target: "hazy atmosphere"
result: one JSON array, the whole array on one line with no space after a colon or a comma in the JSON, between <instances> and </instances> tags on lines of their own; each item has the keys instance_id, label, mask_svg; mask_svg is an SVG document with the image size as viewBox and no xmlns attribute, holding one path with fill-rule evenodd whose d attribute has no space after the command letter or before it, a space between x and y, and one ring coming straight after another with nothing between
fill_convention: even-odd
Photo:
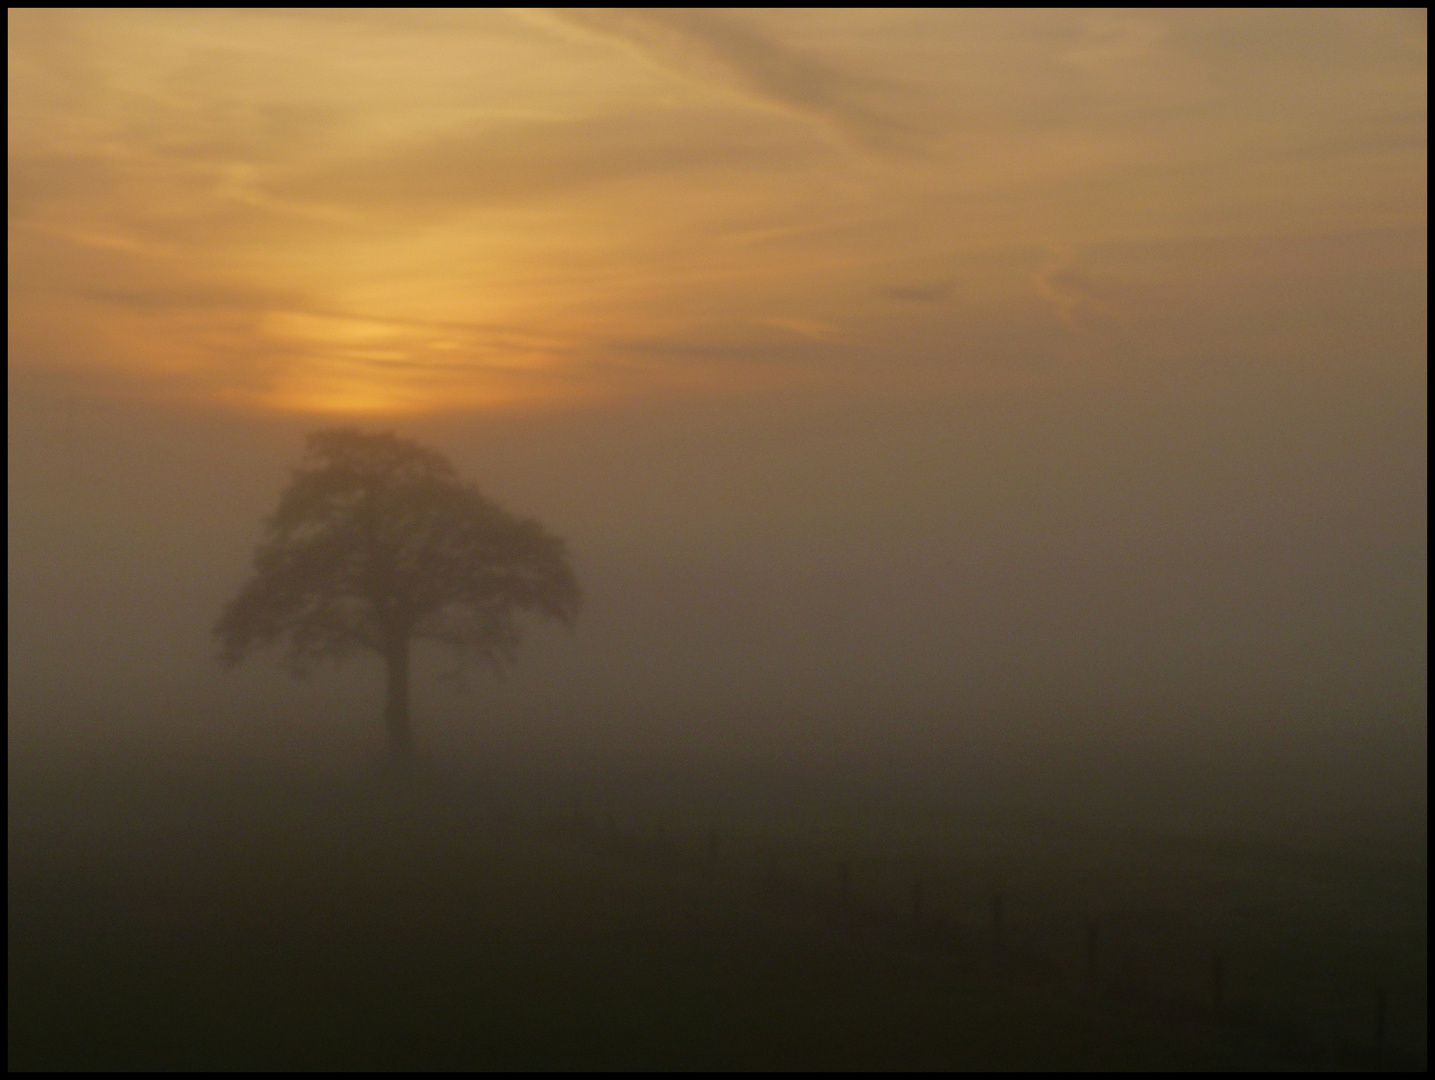
<instances>
[{"instance_id":1,"label":"hazy atmosphere","mask_svg":"<svg viewBox=\"0 0 1435 1080\"><path fill-rule=\"evenodd\" d=\"M595 821L677 820L664 792L719 792L691 814L693 836L724 828L739 781L887 811L926 797L1074 827L1285 844L1418 871L1422 957L1426 773L1426 18L1412 11L481 10L11 10L10 14L9 689L11 776L236 775L283 764L358 778L383 748L384 665L361 655L294 679L275 650L225 670L211 628L252 571L261 531L316 430L392 432L442 453L492 501L564 539L584 601L570 628L526 615L512 662L449 685L443 653L419 647L412 672L412 733L425 758L524 804L583 805ZM12 795L12 854L68 813L62 797L37 793L20 839ZM1424 1029L1401 1044L1391 1068L1424 1063ZM52 1049L25 1060L102 1066ZM663 1068L723 1064L674 1052ZM638 1061L573 1053L575 1067ZM1035 1067L997 1054L982 1067Z\"/></svg>"}]
</instances>

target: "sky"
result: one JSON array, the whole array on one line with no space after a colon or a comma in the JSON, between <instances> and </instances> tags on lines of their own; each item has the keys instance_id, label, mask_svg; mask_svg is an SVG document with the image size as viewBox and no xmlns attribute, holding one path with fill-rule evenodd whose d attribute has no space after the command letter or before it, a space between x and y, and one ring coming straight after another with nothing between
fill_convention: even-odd
<instances>
[{"instance_id":1,"label":"sky","mask_svg":"<svg viewBox=\"0 0 1435 1080\"><path fill-rule=\"evenodd\" d=\"M1277 760L1385 740L1399 766L1424 736L1426 14L1392 10L18 10L9 11L11 743L67 751L122 742L227 745L367 708L378 682L214 671L209 624L244 576L255 539L309 430L351 422L428 441L498 500L568 538L589 601L573 635L537 628L516 671L461 698L419 697L437 729L594 751L810 754L941 747L942 760L1088 752Z\"/></svg>"}]
</instances>

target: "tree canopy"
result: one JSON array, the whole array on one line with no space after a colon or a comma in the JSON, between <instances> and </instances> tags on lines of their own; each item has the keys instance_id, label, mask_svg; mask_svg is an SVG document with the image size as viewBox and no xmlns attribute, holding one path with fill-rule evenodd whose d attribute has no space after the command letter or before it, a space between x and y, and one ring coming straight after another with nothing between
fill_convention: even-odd
<instances>
[{"instance_id":1,"label":"tree canopy","mask_svg":"<svg viewBox=\"0 0 1435 1080\"><path fill-rule=\"evenodd\" d=\"M265 524L252 578L225 608L215 627L225 664L236 664L254 649L284 642L292 669L302 673L320 659L340 659L358 650L376 651L388 662L390 678L389 724L407 727L407 673L410 642L427 639L449 647L458 658L499 662L512 655L521 638L515 615L525 610L571 623L582 599L563 541L547 532L538 522L514 516L459 479L446 456L391 433L369 434L346 428L317 432L307 439L307 456Z\"/></svg>"}]
</instances>

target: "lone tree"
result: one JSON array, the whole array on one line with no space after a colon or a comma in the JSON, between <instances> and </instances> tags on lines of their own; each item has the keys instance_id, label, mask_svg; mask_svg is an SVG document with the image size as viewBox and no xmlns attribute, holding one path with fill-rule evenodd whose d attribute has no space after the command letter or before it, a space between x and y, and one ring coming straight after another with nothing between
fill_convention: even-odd
<instances>
[{"instance_id":1,"label":"lone tree","mask_svg":"<svg viewBox=\"0 0 1435 1080\"><path fill-rule=\"evenodd\" d=\"M413 642L430 639L453 649L459 662L476 659L498 663L512 655L520 640L515 613L527 609L571 624L582 599L562 541L534 521L516 518L461 481L446 456L390 433L367 434L354 429L336 429L309 435L307 457L282 495L255 555L255 575L225 608L213 631L222 643L222 662L231 667L253 650L287 639L290 668L303 675L317 660L345 658L357 650L372 650L384 659L387 672L385 722L391 759L402 761L413 755L409 721L409 670Z\"/></svg>"}]
</instances>

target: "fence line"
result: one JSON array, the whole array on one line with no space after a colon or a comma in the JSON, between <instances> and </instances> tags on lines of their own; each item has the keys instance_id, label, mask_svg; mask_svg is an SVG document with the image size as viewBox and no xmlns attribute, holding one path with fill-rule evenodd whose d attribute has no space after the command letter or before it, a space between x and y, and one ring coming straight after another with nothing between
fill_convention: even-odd
<instances>
[{"instance_id":1,"label":"fence line","mask_svg":"<svg viewBox=\"0 0 1435 1080\"><path fill-rule=\"evenodd\" d=\"M814 844L698 828L682 831L663 821L623 826L611 811L596 828L590 816L578 810L566 821L549 821L558 836L666 872L688 871L761 885L762 895L800 906L813 915L842 918L873 942L934 954L980 947L1049 978L1084 984L1096 992L1150 1005L1171 1019L1215 1023L1272 1040L1291 1050L1341 1057L1349 1064L1422 1067L1426 1056L1424 988L1402 994L1387 986L1272 977L1259 962L1245 959L1168 913L1083 912L988 881L976 885L973 873L938 873L934 866L902 868L897 860L817 849ZM1392 1024L1393 1012L1409 1023Z\"/></svg>"}]
</instances>

